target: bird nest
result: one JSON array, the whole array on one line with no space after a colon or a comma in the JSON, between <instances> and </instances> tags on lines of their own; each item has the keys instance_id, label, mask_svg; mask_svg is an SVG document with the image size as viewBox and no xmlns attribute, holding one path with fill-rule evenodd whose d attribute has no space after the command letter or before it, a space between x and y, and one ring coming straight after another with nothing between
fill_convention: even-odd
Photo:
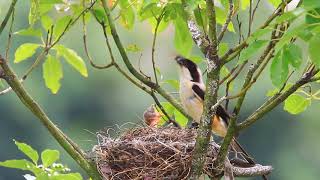
<instances>
[{"instance_id":1,"label":"bird nest","mask_svg":"<svg viewBox=\"0 0 320 180\"><path fill-rule=\"evenodd\" d=\"M98 138L99 144L93 148L93 153L95 154L97 166L101 176L105 179L123 180L124 179L142 179L146 180L157 179L186 179L190 173L191 168L192 154L194 149L196 134L196 130L192 129L180 129L172 127L160 128L141 127L129 130L128 130L117 138L111 138L108 132L106 133L98 133ZM214 169L213 163L220 147L212 141L210 144L204 169L204 173L211 177ZM239 170L239 167L232 166L227 159L225 166L231 167L231 172L236 175ZM257 168L264 174L270 172L272 168L269 166L261 166ZM241 168L240 169L245 169L249 170L249 168Z\"/></svg>"}]
</instances>

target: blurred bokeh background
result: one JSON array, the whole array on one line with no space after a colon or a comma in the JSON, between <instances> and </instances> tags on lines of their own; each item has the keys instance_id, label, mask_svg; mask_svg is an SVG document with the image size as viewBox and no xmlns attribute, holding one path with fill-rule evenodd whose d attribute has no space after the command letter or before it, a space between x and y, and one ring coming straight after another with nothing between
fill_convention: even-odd
<instances>
[{"instance_id":1,"label":"blurred bokeh background","mask_svg":"<svg viewBox=\"0 0 320 180\"><path fill-rule=\"evenodd\" d=\"M61 82L63 86L55 96L45 87L41 67L37 68L24 84L26 88L34 98L43 108L58 126L85 150L90 150L96 143L95 133L104 127L112 127L116 124L121 125L128 122L141 123L142 112L153 102L151 97L131 84L114 69L102 70L94 69L87 64L89 74L88 78L84 78L66 64L63 65L64 78ZM319 102L312 102L312 106L303 113L296 116L291 115L284 111L281 105L240 135L240 141L243 145L259 163L272 165L274 169L270 179L279 180L289 179L294 180L315 180L320 178L320 142L318 138L320 134L319 107ZM79 171L84 174L73 160L61 149L57 143L35 117L21 103L15 94L11 92L0 97L0 161L11 159L24 158L14 144L13 139L29 144L40 152L46 148L59 149L62 154L61 159L62 163L67 164L74 171ZM137 22L133 31L128 31L118 26L123 44L136 44L142 48L141 67L146 74L151 74L151 52L152 36L150 24ZM160 34L157 41L156 60L164 79L174 79L178 78L173 58L176 54L173 44L174 28L170 27ZM272 88L267 69L262 78L247 96L241 115L242 119L248 115L266 99L266 92ZM90 52L96 62L103 63L110 60L107 52L106 47L100 27L92 19L88 27L88 40ZM79 24L71 29L62 40L62 44L75 50L85 59L82 42L81 25ZM10 53L10 63L18 74L22 75L33 60L32 58L19 64L13 64L14 52L19 45L25 42L37 42L33 38L13 36L13 44ZM29 1L21 0L17 4L14 32L28 27L28 21ZM14 180L23 179L23 172L11 169L0 167L0 180ZM263 1L257 12L257 25L271 13L272 7ZM0 19L2 20L9 6L10 1L0 0ZM0 38L0 54L4 53L6 45L8 26ZM224 40L231 45L237 42L237 37L229 32ZM129 54L133 64L138 65L140 54ZM243 77L235 82L235 89L241 85ZM114 52L118 62L122 62L115 47ZM195 47L193 54L199 56L199 52ZM242 14L241 19L246 20L246 14ZM199 65L203 68L205 64ZM173 91L168 87L168 91ZM223 91L219 94L223 96Z\"/></svg>"}]
</instances>

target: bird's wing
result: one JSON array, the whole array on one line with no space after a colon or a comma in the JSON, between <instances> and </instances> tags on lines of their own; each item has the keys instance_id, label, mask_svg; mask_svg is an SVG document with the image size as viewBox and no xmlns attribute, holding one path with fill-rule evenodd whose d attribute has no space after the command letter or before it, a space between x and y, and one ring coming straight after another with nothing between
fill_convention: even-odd
<instances>
[{"instance_id":1,"label":"bird's wing","mask_svg":"<svg viewBox=\"0 0 320 180\"><path fill-rule=\"evenodd\" d=\"M195 84L193 84L192 87L193 92L197 98L203 101L204 99L205 93L204 89L202 89L199 85Z\"/></svg>"},{"instance_id":2,"label":"bird's wing","mask_svg":"<svg viewBox=\"0 0 320 180\"><path fill-rule=\"evenodd\" d=\"M227 126L228 126L228 122L230 118L230 116L228 112L227 112L223 106L219 105L217 108L216 113L219 117L221 117ZM192 87L193 93L194 91L195 96L203 101L204 100L205 92L199 85L195 84Z\"/></svg>"}]
</instances>

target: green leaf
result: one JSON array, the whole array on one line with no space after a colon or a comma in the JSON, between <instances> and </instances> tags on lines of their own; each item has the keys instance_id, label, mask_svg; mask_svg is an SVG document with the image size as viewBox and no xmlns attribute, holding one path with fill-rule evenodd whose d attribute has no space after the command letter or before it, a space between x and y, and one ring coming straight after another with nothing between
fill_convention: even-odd
<instances>
[{"instance_id":1,"label":"green leaf","mask_svg":"<svg viewBox=\"0 0 320 180\"><path fill-rule=\"evenodd\" d=\"M268 33L270 33L273 29L269 27L267 27L263 29L260 29L251 34L251 35L248 39L248 43L253 43L251 42L255 41Z\"/></svg>"},{"instance_id":2,"label":"green leaf","mask_svg":"<svg viewBox=\"0 0 320 180\"><path fill-rule=\"evenodd\" d=\"M45 81L46 86L50 89L53 94L56 94L60 88L61 87L60 80L62 79L63 75L62 67L60 62L57 58L50 55L49 54L46 60L43 64L43 77Z\"/></svg>"},{"instance_id":3,"label":"green leaf","mask_svg":"<svg viewBox=\"0 0 320 180\"><path fill-rule=\"evenodd\" d=\"M288 59L283 58L283 56L282 51L278 53L277 53L272 62L270 70L270 74L273 85L274 85L279 88L284 84L287 78L289 72L288 63Z\"/></svg>"},{"instance_id":4,"label":"green leaf","mask_svg":"<svg viewBox=\"0 0 320 180\"><path fill-rule=\"evenodd\" d=\"M315 36L309 41L309 49L308 47L309 56L313 63L315 63L318 67L319 69L320 67L320 48L319 50L320 46L320 36L319 34Z\"/></svg>"},{"instance_id":5,"label":"green leaf","mask_svg":"<svg viewBox=\"0 0 320 180\"><path fill-rule=\"evenodd\" d=\"M161 102L161 104L170 117L173 117L174 116L173 112L174 113L175 108L168 102ZM166 123L167 122L167 118L163 116L162 115L160 122L159 121L158 126L160 126L160 127Z\"/></svg>"},{"instance_id":6,"label":"green leaf","mask_svg":"<svg viewBox=\"0 0 320 180\"><path fill-rule=\"evenodd\" d=\"M289 44L284 50L283 54L283 58L287 59L290 64L295 68L297 69L301 66L302 62L302 51L299 46L298 46L294 44Z\"/></svg>"},{"instance_id":7,"label":"green leaf","mask_svg":"<svg viewBox=\"0 0 320 180\"><path fill-rule=\"evenodd\" d=\"M227 13L229 12L221 8L217 7L215 7L216 13L216 19L218 24L223 25L225 24L227 17ZM231 21L228 25L227 29L231 32L235 32L233 25L233 24Z\"/></svg>"},{"instance_id":8,"label":"green leaf","mask_svg":"<svg viewBox=\"0 0 320 180\"><path fill-rule=\"evenodd\" d=\"M306 28L306 24L302 24L298 26L291 29L289 28L290 29L286 32L284 34L278 43L277 42L276 48L276 52L281 51L283 47L291 42L291 39L295 37L299 34Z\"/></svg>"},{"instance_id":9,"label":"green leaf","mask_svg":"<svg viewBox=\"0 0 320 180\"><path fill-rule=\"evenodd\" d=\"M163 19L162 19L157 30L159 32L157 33L164 31L169 25L169 21L167 21ZM156 23L157 25L157 20L153 18L149 18L148 21L152 27L152 32L155 33Z\"/></svg>"},{"instance_id":10,"label":"green leaf","mask_svg":"<svg viewBox=\"0 0 320 180\"><path fill-rule=\"evenodd\" d=\"M180 81L174 80L168 79L170 80L165 80L164 83L166 83L173 87L175 90L179 90L179 82Z\"/></svg>"},{"instance_id":11,"label":"green leaf","mask_svg":"<svg viewBox=\"0 0 320 180\"><path fill-rule=\"evenodd\" d=\"M67 174L58 174L51 177L50 180L81 180L83 179L81 175L78 173L71 173Z\"/></svg>"},{"instance_id":12,"label":"green leaf","mask_svg":"<svg viewBox=\"0 0 320 180\"><path fill-rule=\"evenodd\" d=\"M36 51L36 49L41 45L39 44L30 43L27 43L20 45L17 50L16 49L14 63L18 63L34 55Z\"/></svg>"},{"instance_id":13,"label":"green leaf","mask_svg":"<svg viewBox=\"0 0 320 180\"><path fill-rule=\"evenodd\" d=\"M120 23L127 29L131 30L133 27L135 20L135 14L131 4L129 4L128 0L119 0L119 4L121 8L120 13Z\"/></svg>"},{"instance_id":14,"label":"green leaf","mask_svg":"<svg viewBox=\"0 0 320 180\"><path fill-rule=\"evenodd\" d=\"M228 68L224 66L222 66L220 73L221 77L225 77L225 76L229 75L230 72Z\"/></svg>"},{"instance_id":15,"label":"green leaf","mask_svg":"<svg viewBox=\"0 0 320 180\"><path fill-rule=\"evenodd\" d=\"M278 24L281 23L288 21L291 21L302 15L305 11L303 8L298 8L294 9L294 10L283 13L282 15L277 17L275 22Z\"/></svg>"},{"instance_id":16,"label":"green leaf","mask_svg":"<svg viewBox=\"0 0 320 180\"><path fill-rule=\"evenodd\" d=\"M126 47L126 51L131 52L138 53L136 52L141 52L142 50L138 45L134 44L130 44Z\"/></svg>"},{"instance_id":17,"label":"green leaf","mask_svg":"<svg viewBox=\"0 0 320 180\"><path fill-rule=\"evenodd\" d=\"M274 6L272 7L277 8L279 6L282 1L283 0L267 0Z\"/></svg>"},{"instance_id":18,"label":"green leaf","mask_svg":"<svg viewBox=\"0 0 320 180\"><path fill-rule=\"evenodd\" d=\"M29 21L29 25L33 26L33 25L37 20L40 16L38 15L40 15L38 9L39 11L39 0L31 0L31 4L28 18Z\"/></svg>"},{"instance_id":19,"label":"green leaf","mask_svg":"<svg viewBox=\"0 0 320 180\"><path fill-rule=\"evenodd\" d=\"M248 8L250 4L250 0L241 0L241 9L244 10Z\"/></svg>"},{"instance_id":20,"label":"green leaf","mask_svg":"<svg viewBox=\"0 0 320 180\"><path fill-rule=\"evenodd\" d=\"M93 8L93 13L95 17L96 17L99 22L104 22L102 23L107 24L107 20L105 12L103 8L95 8L94 10Z\"/></svg>"},{"instance_id":21,"label":"green leaf","mask_svg":"<svg viewBox=\"0 0 320 180\"><path fill-rule=\"evenodd\" d=\"M320 7L320 1L318 0L304 0L302 3L302 4L305 8L309 8Z\"/></svg>"},{"instance_id":22,"label":"green leaf","mask_svg":"<svg viewBox=\"0 0 320 180\"><path fill-rule=\"evenodd\" d=\"M63 56L66 61L83 76L86 77L88 76L87 68L86 65L81 57L73 50L65 47L61 45L58 45L54 48L57 50L58 54Z\"/></svg>"},{"instance_id":23,"label":"green leaf","mask_svg":"<svg viewBox=\"0 0 320 180\"><path fill-rule=\"evenodd\" d=\"M317 9L314 9L308 12L308 13L305 17L305 22L308 24L312 24L319 23L320 21L320 8L315 8Z\"/></svg>"},{"instance_id":24,"label":"green leaf","mask_svg":"<svg viewBox=\"0 0 320 180\"><path fill-rule=\"evenodd\" d=\"M276 95L279 91L281 89L278 88L274 88L276 89L270 90L268 91L266 95L266 96L270 97ZM287 83L285 87L284 87L282 91L286 91L287 90L291 87L292 87L293 84L291 83Z\"/></svg>"},{"instance_id":25,"label":"green leaf","mask_svg":"<svg viewBox=\"0 0 320 180\"><path fill-rule=\"evenodd\" d=\"M154 18L154 16L158 16L161 12L161 7L158 6L157 3L151 3L147 5L143 6L139 12L139 17L140 21L142 21L149 18ZM172 9L170 6L166 6L169 8L167 8L168 12Z\"/></svg>"},{"instance_id":26,"label":"green leaf","mask_svg":"<svg viewBox=\"0 0 320 180\"><path fill-rule=\"evenodd\" d=\"M310 106L311 102L311 99L307 99L304 97L300 95L296 94L291 94L285 101L284 106L284 110L285 110L292 114L298 114L306 110L307 107Z\"/></svg>"},{"instance_id":27,"label":"green leaf","mask_svg":"<svg viewBox=\"0 0 320 180\"><path fill-rule=\"evenodd\" d=\"M43 15L41 18L41 23L43 27L46 31L51 30L51 26L53 25L53 20L51 19L52 18L46 15Z\"/></svg>"},{"instance_id":28,"label":"green leaf","mask_svg":"<svg viewBox=\"0 0 320 180\"><path fill-rule=\"evenodd\" d=\"M50 166L59 159L60 153L58 152L60 151L47 149L45 150L41 153L41 159L44 167L48 167Z\"/></svg>"},{"instance_id":29,"label":"green leaf","mask_svg":"<svg viewBox=\"0 0 320 180\"><path fill-rule=\"evenodd\" d=\"M227 43L221 43L219 44L218 55L221 56L222 56L228 51L229 47Z\"/></svg>"},{"instance_id":30,"label":"green leaf","mask_svg":"<svg viewBox=\"0 0 320 180\"><path fill-rule=\"evenodd\" d=\"M15 140L14 141L19 150L29 157L34 163L35 164L37 164L39 157L39 156L36 150L35 150L30 146L24 143L21 143Z\"/></svg>"},{"instance_id":31,"label":"green leaf","mask_svg":"<svg viewBox=\"0 0 320 180\"><path fill-rule=\"evenodd\" d=\"M192 48L192 45L193 41L188 29L186 21L181 17L177 17L174 22L175 27L174 44L176 49L180 54L184 56L188 56L189 55Z\"/></svg>"},{"instance_id":32,"label":"green leaf","mask_svg":"<svg viewBox=\"0 0 320 180\"><path fill-rule=\"evenodd\" d=\"M26 159L22 159L20 160L9 160L2 162L0 162L0 166L6 167L8 168L12 168L24 170L30 170L35 167L35 165L29 161L25 160Z\"/></svg>"},{"instance_id":33,"label":"green leaf","mask_svg":"<svg viewBox=\"0 0 320 180\"><path fill-rule=\"evenodd\" d=\"M32 36L41 37L42 35L42 33L40 29L37 29L29 28L27 29L23 29L14 33L15 34L23 36Z\"/></svg>"},{"instance_id":34,"label":"green leaf","mask_svg":"<svg viewBox=\"0 0 320 180\"><path fill-rule=\"evenodd\" d=\"M181 111L175 110L174 112L174 116L177 123L182 127L186 127L188 122L188 119L181 113L179 112Z\"/></svg>"},{"instance_id":35,"label":"green leaf","mask_svg":"<svg viewBox=\"0 0 320 180\"><path fill-rule=\"evenodd\" d=\"M54 27L53 31L53 35L56 39L57 38L62 35L63 32L66 31L67 26L68 26L72 19L71 16L65 16L61 18L57 20L57 21Z\"/></svg>"},{"instance_id":36,"label":"green leaf","mask_svg":"<svg viewBox=\"0 0 320 180\"><path fill-rule=\"evenodd\" d=\"M245 49L244 49L240 55L240 57L238 63L238 64L242 64L243 63L251 57L256 53L260 50L258 49L260 49L265 46L268 42L267 40L256 40L258 41L254 41L251 45L250 43L249 46Z\"/></svg>"}]
</instances>

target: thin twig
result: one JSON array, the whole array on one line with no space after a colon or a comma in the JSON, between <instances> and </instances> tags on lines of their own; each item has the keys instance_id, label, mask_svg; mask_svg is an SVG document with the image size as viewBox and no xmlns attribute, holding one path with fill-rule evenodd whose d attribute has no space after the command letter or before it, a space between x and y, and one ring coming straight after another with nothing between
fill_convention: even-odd
<instances>
[{"instance_id":1,"label":"thin twig","mask_svg":"<svg viewBox=\"0 0 320 180\"><path fill-rule=\"evenodd\" d=\"M108 20L109 28L110 26L112 36L118 49L123 61L130 73L134 76L140 81L147 86L156 91L169 102L178 110L189 119L191 119L190 117L183 108L175 99L174 97L173 97L157 84L146 78L136 70L130 61L123 45L116 30L113 18L111 16L109 8L108 8L106 0L101 0L106 16Z\"/></svg>"},{"instance_id":2,"label":"thin twig","mask_svg":"<svg viewBox=\"0 0 320 180\"><path fill-rule=\"evenodd\" d=\"M228 74L224 77L222 78L224 79L220 80L219 85L221 85L234 73L239 66L238 63L236 66L232 68Z\"/></svg>"},{"instance_id":3,"label":"thin twig","mask_svg":"<svg viewBox=\"0 0 320 180\"><path fill-rule=\"evenodd\" d=\"M233 0L229 0L229 10L226 21L222 27L219 35L218 36L217 40L218 44L219 44L222 39L223 38L228 26L232 19L232 17L234 13L234 7Z\"/></svg>"},{"instance_id":4,"label":"thin twig","mask_svg":"<svg viewBox=\"0 0 320 180\"><path fill-rule=\"evenodd\" d=\"M15 18L15 9L14 7L12 13L11 17L11 21L9 31L8 37L6 50L5 55L5 59L9 59L9 53L12 41L12 34L13 26Z\"/></svg>"},{"instance_id":5,"label":"thin twig","mask_svg":"<svg viewBox=\"0 0 320 180\"><path fill-rule=\"evenodd\" d=\"M169 122L170 123L171 123L176 127L177 127L181 128L179 124L174 120L170 117L163 107L158 99L155 94L153 90L150 95L151 95L154 100L156 104L160 109L162 112L167 118Z\"/></svg>"},{"instance_id":6,"label":"thin twig","mask_svg":"<svg viewBox=\"0 0 320 180\"><path fill-rule=\"evenodd\" d=\"M5 17L0 26L0 35L1 35L3 31L6 26L9 19L14 10L14 8L16 4L17 0L12 0L11 4L7 12Z\"/></svg>"},{"instance_id":7,"label":"thin twig","mask_svg":"<svg viewBox=\"0 0 320 180\"><path fill-rule=\"evenodd\" d=\"M85 14L83 14L82 16L82 20L83 28L82 26L83 34L83 41L85 53L90 63L94 68L101 69L106 69L112 66L113 65L113 61L110 63L106 65L102 66L98 65L94 63L92 58L89 53L87 42L87 34L85 18ZM103 27L104 33L106 37L105 27L104 28ZM83 1L83 7L85 2L86 1Z\"/></svg>"},{"instance_id":8,"label":"thin twig","mask_svg":"<svg viewBox=\"0 0 320 180\"><path fill-rule=\"evenodd\" d=\"M237 77L243 69L247 63L243 63L240 68L237 72L231 79L227 81L226 86L226 96L229 96L229 89L231 84ZM228 98L226 101L225 107L228 111L229 100Z\"/></svg>"},{"instance_id":9,"label":"thin twig","mask_svg":"<svg viewBox=\"0 0 320 180\"><path fill-rule=\"evenodd\" d=\"M159 16L160 17L153 17L156 19L156 23L155 30L152 43L152 50L151 54L152 66L155 79L156 84L158 85L158 81L156 69L155 64L155 48L157 36L159 26L162 20L164 14L164 10L166 9L163 9Z\"/></svg>"}]
</instances>

